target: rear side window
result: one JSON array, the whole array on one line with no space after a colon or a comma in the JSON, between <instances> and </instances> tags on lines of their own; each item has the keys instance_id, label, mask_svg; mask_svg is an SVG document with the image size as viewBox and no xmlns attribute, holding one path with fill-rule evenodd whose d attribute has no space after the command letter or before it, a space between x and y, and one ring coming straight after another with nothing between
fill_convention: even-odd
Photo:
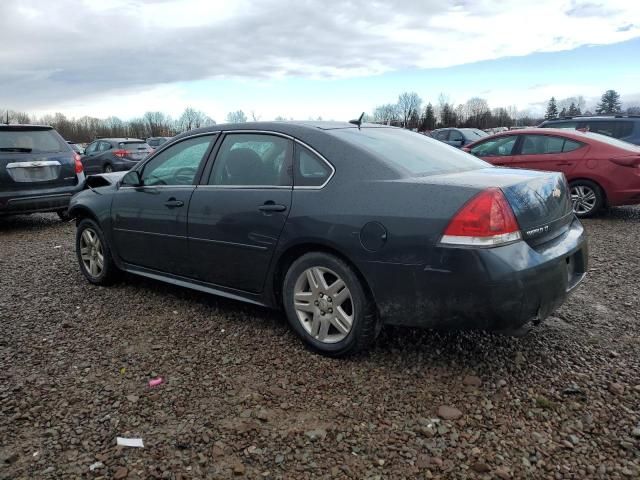
<instances>
[{"instance_id":1,"label":"rear side window","mask_svg":"<svg viewBox=\"0 0 640 480\"><path fill-rule=\"evenodd\" d=\"M292 186L291 170L292 142L288 139L279 136L264 134L227 134L224 139L216 158L209 184L222 186L251 187Z\"/></svg>"},{"instance_id":2,"label":"rear side window","mask_svg":"<svg viewBox=\"0 0 640 480\"><path fill-rule=\"evenodd\" d=\"M510 135L491 139L475 146L471 151L472 154L480 157L497 156L507 156L511 155L517 139L517 135Z\"/></svg>"},{"instance_id":3,"label":"rear side window","mask_svg":"<svg viewBox=\"0 0 640 480\"><path fill-rule=\"evenodd\" d=\"M119 142L118 147L118 148L123 149L130 151L143 150L148 150L149 148L148 144L144 142Z\"/></svg>"},{"instance_id":4,"label":"rear side window","mask_svg":"<svg viewBox=\"0 0 640 480\"><path fill-rule=\"evenodd\" d=\"M623 138L632 134L633 128L633 123L630 121L612 120L610 121L586 121L584 124L588 129L591 132L616 138Z\"/></svg>"},{"instance_id":5,"label":"rear side window","mask_svg":"<svg viewBox=\"0 0 640 480\"><path fill-rule=\"evenodd\" d=\"M308 149L300 145L296 145L296 151L294 165L294 185L305 187L318 187L323 185L330 177L332 173L332 169L329 165Z\"/></svg>"},{"instance_id":6,"label":"rear side window","mask_svg":"<svg viewBox=\"0 0 640 480\"><path fill-rule=\"evenodd\" d=\"M369 152L374 156L403 173L408 175L422 176L486 168L491 167L491 165L473 156L422 135L402 129L377 127L379 128L347 128L328 131L333 135L359 148Z\"/></svg>"},{"instance_id":7,"label":"rear side window","mask_svg":"<svg viewBox=\"0 0 640 480\"><path fill-rule=\"evenodd\" d=\"M521 154L526 155L561 153L562 152L565 139L561 137L542 135L523 135Z\"/></svg>"},{"instance_id":8,"label":"rear side window","mask_svg":"<svg viewBox=\"0 0 640 480\"><path fill-rule=\"evenodd\" d=\"M12 129L0 129L0 152L48 153L57 153L71 150L70 148L62 138L52 129L39 129L35 130L10 128Z\"/></svg>"},{"instance_id":9,"label":"rear side window","mask_svg":"<svg viewBox=\"0 0 640 480\"><path fill-rule=\"evenodd\" d=\"M452 130L451 132L450 130L449 141L456 141L463 140L463 136L460 132L456 130Z\"/></svg>"},{"instance_id":10,"label":"rear side window","mask_svg":"<svg viewBox=\"0 0 640 480\"><path fill-rule=\"evenodd\" d=\"M568 152L576 150L581 147L583 146L583 144L579 142L570 140L569 139L565 139L564 145L562 151L563 152Z\"/></svg>"},{"instance_id":11,"label":"rear side window","mask_svg":"<svg viewBox=\"0 0 640 480\"><path fill-rule=\"evenodd\" d=\"M543 127L550 128L572 129L576 129L578 125L578 121L565 121L563 122L552 122L544 125Z\"/></svg>"}]
</instances>

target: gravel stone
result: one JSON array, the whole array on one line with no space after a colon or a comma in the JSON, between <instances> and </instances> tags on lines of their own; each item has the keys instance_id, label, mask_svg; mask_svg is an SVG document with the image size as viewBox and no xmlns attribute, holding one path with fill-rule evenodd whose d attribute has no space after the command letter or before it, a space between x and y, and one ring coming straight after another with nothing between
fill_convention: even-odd
<instances>
[{"instance_id":1,"label":"gravel stone","mask_svg":"<svg viewBox=\"0 0 640 480\"><path fill-rule=\"evenodd\" d=\"M463 415L461 411L455 407L447 406L440 406L438 409L438 416L446 420L455 420L459 418Z\"/></svg>"},{"instance_id":2,"label":"gravel stone","mask_svg":"<svg viewBox=\"0 0 640 480\"><path fill-rule=\"evenodd\" d=\"M632 479L640 473L639 439L640 303L637 280L640 276L640 207L614 208L596 218L585 220L590 252L588 276L553 316L521 338L478 332L448 332L386 327L370 352L345 360L326 358L307 351L279 313L130 275L109 288L90 286L78 270L74 249L74 225L49 214L0 218L0 479L37 478L148 478L301 478L483 478ZM144 438L145 449L116 447L113 437ZM449 420L440 415L439 405L462 410ZM166 380L160 388L148 389L147 380L160 376ZM99 462L104 466L91 472L88 467ZM491 470L478 472L480 463Z\"/></svg>"}]
</instances>

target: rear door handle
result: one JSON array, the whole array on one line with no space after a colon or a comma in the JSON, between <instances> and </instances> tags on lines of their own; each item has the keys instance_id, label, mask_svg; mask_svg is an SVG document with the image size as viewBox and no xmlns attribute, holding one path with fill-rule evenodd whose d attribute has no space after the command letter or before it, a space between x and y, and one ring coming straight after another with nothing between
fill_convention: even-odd
<instances>
[{"instance_id":1,"label":"rear door handle","mask_svg":"<svg viewBox=\"0 0 640 480\"><path fill-rule=\"evenodd\" d=\"M165 206L169 208L176 208L184 206L184 202L176 199L174 198L170 198L169 200L165 202Z\"/></svg>"},{"instance_id":2,"label":"rear door handle","mask_svg":"<svg viewBox=\"0 0 640 480\"><path fill-rule=\"evenodd\" d=\"M271 203L266 203L257 209L263 212L281 212L286 210L288 208L284 205L277 204Z\"/></svg>"},{"instance_id":3,"label":"rear door handle","mask_svg":"<svg viewBox=\"0 0 640 480\"><path fill-rule=\"evenodd\" d=\"M567 166L572 165L572 162L568 162L564 161L566 162L558 162L557 165L560 166Z\"/></svg>"}]
</instances>

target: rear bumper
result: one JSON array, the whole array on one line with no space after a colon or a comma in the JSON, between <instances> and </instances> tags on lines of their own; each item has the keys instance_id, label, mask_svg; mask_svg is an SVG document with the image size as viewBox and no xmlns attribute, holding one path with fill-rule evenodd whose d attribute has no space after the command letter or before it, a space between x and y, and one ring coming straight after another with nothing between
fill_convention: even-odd
<instances>
[{"instance_id":1,"label":"rear bumper","mask_svg":"<svg viewBox=\"0 0 640 480\"><path fill-rule=\"evenodd\" d=\"M429 264L415 265L368 263L361 266L370 283L383 323L434 328L500 330L517 329L528 323L543 320L563 303L568 293L582 281L587 270L588 250L584 230L577 218L564 234L541 246L531 247L523 241L502 247L486 249L452 248L437 248Z\"/></svg>"},{"instance_id":2,"label":"rear bumper","mask_svg":"<svg viewBox=\"0 0 640 480\"><path fill-rule=\"evenodd\" d=\"M62 187L56 188L24 190L15 192L0 192L0 215L24 214L28 213L45 212L50 212L67 209L72 196L83 188L84 179L84 175L80 174L78 180L78 184L71 187Z\"/></svg>"}]
</instances>

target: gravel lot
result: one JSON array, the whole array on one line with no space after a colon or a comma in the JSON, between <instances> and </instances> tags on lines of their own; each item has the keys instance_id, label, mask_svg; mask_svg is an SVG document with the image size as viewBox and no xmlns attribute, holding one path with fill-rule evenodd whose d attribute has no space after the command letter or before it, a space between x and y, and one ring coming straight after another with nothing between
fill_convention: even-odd
<instances>
[{"instance_id":1,"label":"gravel lot","mask_svg":"<svg viewBox=\"0 0 640 480\"><path fill-rule=\"evenodd\" d=\"M0 478L270 478L639 478L640 472L640 208L620 208L586 224L590 236L591 272L584 284L546 324L521 339L470 332L445 334L396 328L384 330L373 351L348 360L331 360L309 353L289 330L283 315L132 276L111 288L90 287L77 268L73 245L74 225L61 223L52 214L0 220ZM115 446L117 436L143 438L143 449ZM146 383L159 374L167 383L151 390Z\"/></svg>"}]
</instances>

